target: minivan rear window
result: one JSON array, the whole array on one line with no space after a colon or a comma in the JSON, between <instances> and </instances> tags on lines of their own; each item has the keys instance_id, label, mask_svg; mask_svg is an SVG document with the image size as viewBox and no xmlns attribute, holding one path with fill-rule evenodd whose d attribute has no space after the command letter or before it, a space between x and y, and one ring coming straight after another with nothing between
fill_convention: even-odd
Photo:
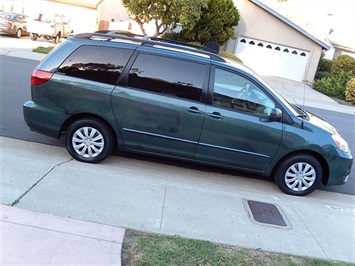
<instances>
[{"instance_id":1,"label":"minivan rear window","mask_svg":"<svg viewBox=\"0 0 355 266\"><path fill-rule=\"evenodd\" d=\"M94 46L81 46L68 57L59 68L57 72L69 76L103 83L115 85L119 77L133 52L133 51L125 49L108 47Z\"/></svg>"}]
</instances>

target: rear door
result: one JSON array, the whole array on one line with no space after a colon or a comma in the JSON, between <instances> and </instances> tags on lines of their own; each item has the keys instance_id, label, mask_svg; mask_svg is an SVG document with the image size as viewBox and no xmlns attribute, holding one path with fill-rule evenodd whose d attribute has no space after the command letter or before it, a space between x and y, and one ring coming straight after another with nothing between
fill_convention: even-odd
<instances>
[{"instance_id":1,"label":"rear door","mask_svg":"<svg viewBox=\"0 0 355 266\"><path fill-rule=\"evenodd\" d=\"M152 153L188 158L193 158L196 152L197 146L199 140L205 112L205 105L200 102L203 90L207 85L208 65L165 56L140 53L135 60L129 70L127 86L117 86L112 95L112 106L116 120L122 134L125 144L129 149Z\"/></svg>"},{"instance_id":2,"label":"rear door","mask_svg":"<svg viewBox=\"0 0 355 266\"><path fill-rule=\"evenodd\" d=\"M282 122L273 122L268 119L272 109L277 106L275 102L261 87L258 83L246 76L221 68L217 68L212 72L211 83L211 87L213 88L212 103L206 106L206 114L199 145L195 159L236 167L247 170L250 169L258 171L263 171L268 166L279 147L282 137Z\"/></svg>"}]
</instances>

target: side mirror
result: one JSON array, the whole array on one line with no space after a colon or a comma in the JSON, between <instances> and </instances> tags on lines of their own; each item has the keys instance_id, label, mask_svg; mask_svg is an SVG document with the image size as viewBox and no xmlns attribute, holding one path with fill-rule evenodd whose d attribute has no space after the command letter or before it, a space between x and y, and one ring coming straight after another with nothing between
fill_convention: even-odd
<instances>
[{"instance_id":1,"label":"side mirror","mask_svg":"<svg viewBox=\"0 0 355 266\"><path fill-rule=\"evenodd\" d=\"M282 118L282 112L281 110L277 108L273 108L271 112L269 117L270 121L280 121Z\"/></svg>"}]
</instances>

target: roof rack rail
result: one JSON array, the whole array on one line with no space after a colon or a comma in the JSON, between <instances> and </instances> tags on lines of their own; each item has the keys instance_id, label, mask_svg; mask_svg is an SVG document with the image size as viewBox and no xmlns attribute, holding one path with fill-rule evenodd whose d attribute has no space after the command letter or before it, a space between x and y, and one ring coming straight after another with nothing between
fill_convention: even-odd
<instances>
[{"instance_id":1,"label":"roof rack rail","mask_svg":"<svg viewBox=\"0 0 355 266\"><path fill-rule=\"evenodd\" d=\"M217 51L206 46L204 46L196 45L179 41L175 40L162 38L158 37L150 37L151 40L167 43L175 44L180 45L187 46L193 48L202 50L216 54L218 54Z\"/></svg>"},{"instance_id":2,"label":"roof rack rail","mask_svg":"<svg viewBox=\"0 0 355 266\"><path fill-rule=\"evenodd\" d=\"M171 48L183 51L193 52L193 53L207 56L212 59L218 61L225 62L225 59L217 54L215 51L207 47L189 44L177 41L160 38L154 37L150 37L143 35L136 34L128 31L118 31L103 30L92 33L84 33L76 34L73 38L85 39L89 39L97 37L101 40L110 41L115 39L119 39L141 43L141 45L152 45L150 46L158 45L161 47Z\"/></svg>"},{"instance_id":3,"label":"roof rack rail","mask_svg":"<svg viewBox=\"0 0 355 266\"><path fill-rule=\"evenodd\" d=\"M95 33L101 33L109 35L115 34L113 35L120 35L128 37L133 37L148 38L148 36L146 35L137 34L127 30L99 30L94 32Z\"/></svg>"}]
</instances>

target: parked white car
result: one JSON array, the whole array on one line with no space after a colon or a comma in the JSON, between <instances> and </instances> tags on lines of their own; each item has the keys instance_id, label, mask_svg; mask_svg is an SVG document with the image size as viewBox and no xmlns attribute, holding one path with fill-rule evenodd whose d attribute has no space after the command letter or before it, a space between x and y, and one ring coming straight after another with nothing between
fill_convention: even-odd
<instances>
[{"instance_id":1,"label":"parked white car","mask_svg":"<svg viewBox=\"0 0 355 266\"><path fill-rule=\"evenodd\" d=\"M32 40L36 40L41 37L54 41L52 42L57 44L60 40L60 38L65 38L73 32L70 26L69 20L63 15L55 14L39 14L37 18L33 20L28 20L27 30L30 34Z\"/></svg>"}]
</instances>

